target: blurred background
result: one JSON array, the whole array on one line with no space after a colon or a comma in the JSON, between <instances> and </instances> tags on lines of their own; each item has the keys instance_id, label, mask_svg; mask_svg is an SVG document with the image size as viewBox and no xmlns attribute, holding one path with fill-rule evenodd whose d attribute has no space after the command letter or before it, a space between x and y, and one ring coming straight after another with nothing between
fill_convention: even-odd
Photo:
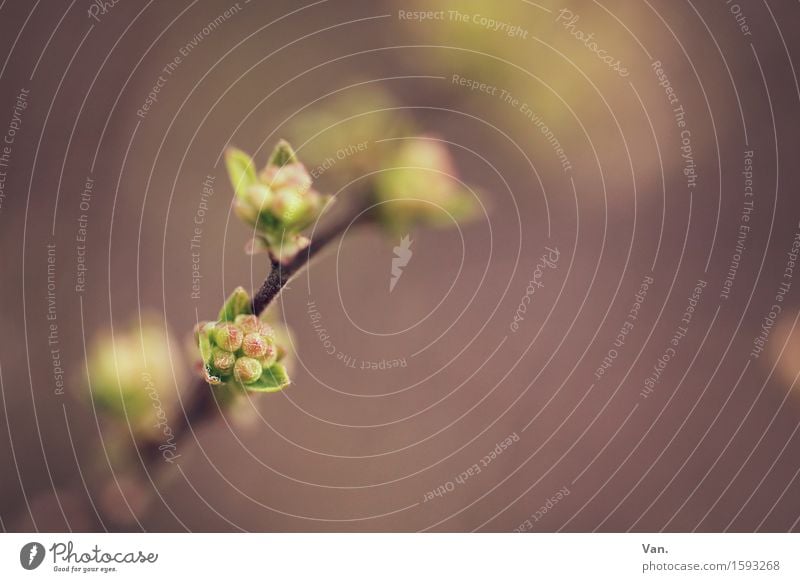
<instances>
[{"instance_id":1,"label":"blurred background","mask_svg":"<svg viewBox=\"0 0 800 582\"><path fill-rule=\"evenodd\" d=\"M551 2L339 1L26 2L0 3L0 242L0 404L0 524L5 531L660 531L797 531L800 514L800 418L797 253L800 213L798 160L798 3ZM476 191L482 204L475 219L447 228L387 232L352 228L285 289L269 315L291 329L292 385L282 393L250 396L171 443L165 430L180 417L196 372L191 333L196 321L213 318L234 286L256 290L270 270L266 257L242 252L251 233L231 212L233 193L221 157L228 144L246 150L262 165L279 138L289 138L321 190L344 200L391 166L392 152L402 140L441 139L455 159L451 179ZM138 426L129 410L106 411L89 397L92 390L137 393L152 422ZM162 437L169 453L146 465L132 446L148 430ZM390 291L394 249L407 234L413 254Z\"/></svg>"}]
</instances>

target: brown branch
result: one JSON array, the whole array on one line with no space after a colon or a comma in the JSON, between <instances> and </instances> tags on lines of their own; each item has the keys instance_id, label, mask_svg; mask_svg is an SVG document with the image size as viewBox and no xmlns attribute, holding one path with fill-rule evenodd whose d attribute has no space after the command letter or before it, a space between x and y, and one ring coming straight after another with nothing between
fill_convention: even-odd
<instances>
[{"instance_id":1,"label":"brown branch","mask_svg":"<svg viewBox=\"0 0 800 582\"><path fill-rule=\"evenodd\" d=\"M325 230L316 235L307 247L286 264L282 263L275 258L271 258L271 270L261 287L252 299L252 310L256 315L260 315L288 282L294 274L300 270L321 250L351 227L372 221L374 216L368 212L364 211L356 215L348 214Z\"/></svg>"}]
</instances>

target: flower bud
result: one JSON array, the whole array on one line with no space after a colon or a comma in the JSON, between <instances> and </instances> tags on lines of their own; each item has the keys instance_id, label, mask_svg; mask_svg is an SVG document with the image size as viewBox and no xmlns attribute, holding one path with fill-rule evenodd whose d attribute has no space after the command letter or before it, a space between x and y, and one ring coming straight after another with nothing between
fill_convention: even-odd
<instances>
[{"instance_id":1,"label":"flower bud","mask_svg":"<svg viewBox=\"0 0 800 582\"><path fill-rule=\"evenodd\" d=\"M259 215L268 209L274 197L273 192L269 186L262 184L257 184L252 186L247 190L246 201L256 214Z\"/></svg>"},{"instance_id":2,"label":"flower bud","mask_svg":"<svg viewBox=\"0 0 800 582\"><path fill-rule=\"evenodd\" d=\"M270 165L262 172L260 177L263 183L273 190L292 189L303 195L311 189L312 180L310 175L302 163L298 162L281 166Z\"/></svg>"},{"instance_id":3,"label":"flower bud","mask_svg":"<svg viewBox=\"0 0 800 582\"><path fill-rule=\"evenodd\" d=\"M271 325L263 321L259 321L259 328L258 330L260 334L268 338L273 339L275 338L275 331Z\"/></svg>"},{"instance_id":4,"label":"flower bud","mask_svg":"<svg viewBox=\"0 0 800 582\"><path fill-rule=\"evenodd\" d=\"M288 143L281 141L275 149L266 168L257 176L253 170L252 159L243 152L230 147L226 155L227 167L236 192L235 209L237 216L249 225L255 227L255 238L258 242L247 245L250 250L265 249L276 259L285 262L289 261L309 243L301 232L318 218L329 198L312 189L312 178L303 164L298 161L294 152Z\"/></svg>"},{"instance_id":5,"label":"flower bud","mask_svg":"<svg viewBox=\"0 0 800 582\"><path fill-rule=\"evenodd\" d=\"M241 329L244 334L259 332L264 324L254 315L238 315L235 319L235 324Z\"/></svg>"},{"instance_id":6,"label":"flower bud","mask_svg":"<svg viewBox=\"0 0 800 582\"><path fill-rule=\"evenodd\" d=\"M214 330L214 340L216 345L229 352L234 352L240 349L243 339L243 333L236 325L229 323L219 323Z\"/></svg>"},{"instance_id":7,"label":"flower bud","mask_svg":"<svg viewBox=\"0 0 800 582\"><path fill-rule=\"evenodd\" d=\"M275 215L287 229L291 229L308 222L309 214L309 204L302 194L296 190L291 188L284 188L276 192L272 207Z\"/></svg>"},{"instance_id":8,"label":"flower bud","mask_svg":"<svg viewBox=\"0 0 800 582\"><path fill-rule=\"evenodd\" d=\"M266 340L266 348L263 355L260 357L258 359L264 369L268 368L278 360L278 349L275 344L272 340Z\"/></svg>"},{"instance_id":9,"label":"flower bud","mask_svg":"<svg viewBox=\"0 0 800 582\"><path fill-rule=\"evenodd\" d=\"M234 367L234 376L236 380L243 384L249 384L254 382L259 379L262 373L262 367L258 360L248 357L241 357L236 360Z\"/></svg>"},{"instance_id":10,"label":"flower bud","mask_svg":"<svg viewBox=\"0 0 800 582\"><path fill-rule=\"evenodd\" d=\"M254 358L260 358L267 354L268 348L268 339L257 333L249 333L244 338L242 345L242 351L246 356Z\"/></svg>"},{"instance_id":11,"label":"flower bud","mask_svg":"<svg viewBox=\"0 0 800 582\"><path fill-rule=\"evenodd\" d=\"M233 369L237 357L232 352L226 351L220 348L214 348L211 363L215 369L222 373L230 373Z\"/></svg>"}]
</instances>

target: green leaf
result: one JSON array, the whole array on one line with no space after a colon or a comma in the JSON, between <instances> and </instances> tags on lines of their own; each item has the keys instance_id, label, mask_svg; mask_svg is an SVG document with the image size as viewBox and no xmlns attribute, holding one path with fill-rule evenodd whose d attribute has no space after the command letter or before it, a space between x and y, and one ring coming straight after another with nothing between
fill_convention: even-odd
<instances>
[{"instance_id":1,"label":"green leaf","mask_svg":"<svg viewBox=\"0 0 800 582\"><path fill-rule=\"evenodd\" d=\"M243 287L237 287L228 298L220 311L218 319L221 321L233 322L238 314L252 314L250 297Z\"/></svg>"},{"instance_id":2,"label":"green leaf","mask_svg":"<svg viewBox=\"0 0 800 582\"><path fill-rule=\"evenodd\" d=\"M285 367L281 364L276 363L263 371L262 375L255 383L243 385L246 390L254 392L262 392L266 393L277 392L283 389L290 384L290 381Z\"/></svg>"},{"instance_id":3,"label":"green leaf","mask_svg":"<svg viewBox=\"0 0 800 582\"><path fill-rule=\"evenodd\" d=\"M203 364L207 366L211 360L212 354L212 346L210 341L209 334L205 329L201 329L198 334L198 338L199 348L200 353Z\"/></svg>"},{"instance_id":4,"label":"green leaf","mask_svg":"<svg viewBox=\"0 0 800 582\"><path fill-rule=\"evenodd\" d=\"M225 161L229 176L237 197L243 198L250 187L258 182L255 165L251 157L243 151L233 147L227 147L225 154Z\"/></svg>"},{"instance_id":5,"label":"green leaf","mask_svg":"<svg viewBox=\"0 0 800 582\"><path fill-rule=\"evenodd\" d=\"M289 164L298 162L295 152L289 143L285 140L280 140L276 146L269 160L269 165L282 166Z\"/></svg>"}]
</instances>

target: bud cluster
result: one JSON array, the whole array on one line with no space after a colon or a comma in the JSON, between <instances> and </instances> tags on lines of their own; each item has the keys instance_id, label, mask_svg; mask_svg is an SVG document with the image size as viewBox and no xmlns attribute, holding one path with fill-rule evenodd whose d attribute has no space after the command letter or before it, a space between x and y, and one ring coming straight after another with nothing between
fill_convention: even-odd
<instances>
[{"instance_id":1,"label":"bud cluster","mask_svg":"<svg viewBox=\"0 0 800 582\"><path fill-rule=\"evenodd\" d=\"M211 356L208 368L209 375L218 378L223 382L233 378L242 384L252 384L261 377L263 370L276 363L278 352L273 340L274 334L271 327L253 315L238 315L234 322L219 321L205 324L202 331L209 335L211 346Z\"/></svg>"},{"instance_id":2,"label":"bud cluster","mask_svg":"<svg viewBox=\"0 0 800 582\"><path fill-rule=\"evenodd\" d=\"M375 193L379 205L377 210L384 226L396 232L407 232L409 228L419 224L430 226L451 226L455 223L474 217L478 207L476 194L461 183L450 153L443 142L431 137L424 137L416 139L402 140L396 151L386 160L386 169L376 178Z\"/></svg>"},{"instance_id":3,"label":"bud cluster","mask_svg":"<svg viewBox=\"0 0 800 582\"><path fill-rule=\"evenodd\" d=\"M179 387L184 383L180 350L175 347L178 343L164 324L162 316L156 313L146 312L129 325L116 325L112 334L107 332L101 333L88 346L87 364L81 386L88 385L90 395L96 408L106 416L122 423L138 437L157 438L163 435L165 418L172 414L177 404Z\"/></svg>"},{"instance_id":4,"label":"bud cluster","mask_svg":"<svg viewBox=\"0 0 800 582\"><path fill-rule=\"evenodd\" d=\"M204 378L210 385L217 385L233 383L252 391L279 391L289 383L284 366L280 363L286 352L277 345L275 330L267 323L250 313L250 300L245 291L239 287L231 296L221 310L219 321L202 323L197 326L196 334L202 360Z\"/></svg>"},{"instance_id":5,"label":"bud cluster","mask_svg":"<svg viewBox=\"0 0 800 582\"><path fill-rule=\"evenodd\" d=\"M276 260L289 261L310 242L300 233L319 217L330 197L322 195L312 188L312 179L304 165L298 161L294 152L287 142L281 140L273 153L268 164L260 173L256 174L253 160L241 150L229 148L226 153L227 168L236 193L234 209L238 217L255 229L252 251L267 250Z\"/></svg>"}]
</instances>

